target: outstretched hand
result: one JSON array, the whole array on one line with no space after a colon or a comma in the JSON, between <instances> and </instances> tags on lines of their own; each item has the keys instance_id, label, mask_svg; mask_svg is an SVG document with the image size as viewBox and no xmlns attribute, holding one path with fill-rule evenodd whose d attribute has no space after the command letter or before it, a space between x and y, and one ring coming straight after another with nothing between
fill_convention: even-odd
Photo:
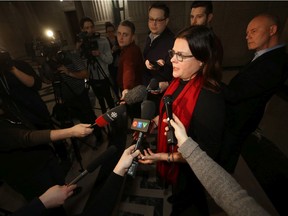
<instances>
[{"instance_id":1,"label":"outstretched hand","mask_svg":"<svg viewBox=\"0 0 288 216\"><path fill-rule=\"evenodd\" d=\"M126 172L127 172L129 168L132 163L133 159L139 155L140 153L140 151L138 150L134 151L135 147L135 145L132 145L126 149L123 153L120 159L115 167L113 171L117 174L121 176L124 176Z\"/></svg>"},{"instance_id":2,"label":"outstretched hand","mask_svg":"<svg viewBox=\"0 0 288 216\"><path fill-rule=\"evenodd\" d=\"M39 198L43 204L46 208L52 208L57 207L64 204L65 200L73 194L73 190L78 186L76 185L71 185L67 186L65 185L61 186L59 185L55 185L47 190L44 194L42 194Z\"/></svg>"},{"instance_id":3,"label":"outstretched hand","mask_svg":"<svg viewBox=\"0 0 288 216\"><path fill-rule=\"evenodd\" d=\"M92 133L94 129L89 127L92 125L88 124L80 124L82 123L78 124L70 128L72 132L73 137L84 137Z\"/></svg>"},{"instance_id":4,"label":"outstretched hand","mask_svg":"<svg viewBox=\"0 0 288 216\"><path fill-rule=\"evenodd\" d=\"M151 152L153 151L149 148L143 150L144 154L140 154L139 160L138 161L143 164L152 164L158 161L165 160L167 153L157 153Z\"/></svg>"}]
</instances>

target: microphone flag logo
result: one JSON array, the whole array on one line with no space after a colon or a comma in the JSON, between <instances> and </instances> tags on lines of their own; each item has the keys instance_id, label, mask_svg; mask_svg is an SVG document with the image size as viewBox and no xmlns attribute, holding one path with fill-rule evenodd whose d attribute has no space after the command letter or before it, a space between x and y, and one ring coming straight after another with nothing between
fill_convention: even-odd
<instances>
[{"instance_id":1,"label":"microphone flag logo","mask_svg":"<svg viewBox=\"0 0 288 216\"><path fill-rule=\"evenodd\" d=\"M131 129L136 130L143 131L147 132L149 125L149 120L141 119L134 119L131 126Z\"/></svg>"},{"instance_id":2,"label":"microphone flag logo","mask_svg":"<svg viewBox=\"0 0 288 216\"><path fill-rule=\"evenodd\" d=\"M112 112L111 115L111 116L113 119L117 118L118 114L116 112Z\"/></svg>"}]
</instances>

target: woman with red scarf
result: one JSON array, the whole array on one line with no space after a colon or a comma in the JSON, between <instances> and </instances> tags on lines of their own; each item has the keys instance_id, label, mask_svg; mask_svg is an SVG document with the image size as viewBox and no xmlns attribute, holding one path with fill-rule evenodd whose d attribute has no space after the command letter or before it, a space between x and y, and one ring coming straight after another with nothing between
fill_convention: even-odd
<instances>
[{"instance_id":1,"label":"woman with red scarf","mask_svg":"<svg viewBox=\"0 0 288 216\"><path fill-rule=\"evenodd\" d=\"M173 100L172 109L184 125L188 135L194 139L199 145L211 158L215 158L220 148L224 126L225 112L225 104L220 85L221 79L220 65L217 61L217 52L214 33L208 28L204 26L192 26L179 32L174 43L173 49L169 51L173 68L173 80L164 95L171 95ZM167 118L164 105L162 100L160 106L159 115L153 120L158 127L158 136L157 153L153 153L150 149L144 150L144 154L140 162L145 164L157 162L157 170L160 177L167 183L171 183L173 187L172 191L173 195L168 199L172 204L172 211L171 215L209 215L208 205L206 199L205 190L182 156L177 150L177 146L170 146L167 142L167 137L164 135L167 124L162 120Z\"/></svg>"}]
</instances>

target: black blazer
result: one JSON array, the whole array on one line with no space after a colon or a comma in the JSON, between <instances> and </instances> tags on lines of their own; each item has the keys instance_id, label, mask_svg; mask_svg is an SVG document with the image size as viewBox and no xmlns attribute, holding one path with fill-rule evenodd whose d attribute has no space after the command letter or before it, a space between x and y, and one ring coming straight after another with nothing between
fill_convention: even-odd
<instances>
[{"instance_id":1,"label":"black blazer","mask_svg":"<svg viewBox=\"0 0 288 216\"><path fill-rule=\"evenodd\" d=\"M263 54L252 62L248 63L231 81L228 86L224 87L224 93L227 106L227 125L230 131L236 135L247 133L247 135L255 130L263 117L265 109L267 103L285 81L288 75L288 56L286 52L286 47L281 47Z\"/></svg>"},{"instance_id":2,"label":"black blazer","mask_svg":"<svg viewBox=\"0 0 288 216\"><path fill-rule=\"evenodd\" d=\"M124 182L124 178L112 172L107 180L103 186L97 194L93 197L93 201L91 201L91 205L84 209L82 214L79 214L79 216L107 216L111 215L117 202L118 197L121 191L121 188ZM45 215L46 210L47 210L39 198L36 198L29 203L29 204L10 215L11 216L41 216Z\"/></svg>"}]
</instances>

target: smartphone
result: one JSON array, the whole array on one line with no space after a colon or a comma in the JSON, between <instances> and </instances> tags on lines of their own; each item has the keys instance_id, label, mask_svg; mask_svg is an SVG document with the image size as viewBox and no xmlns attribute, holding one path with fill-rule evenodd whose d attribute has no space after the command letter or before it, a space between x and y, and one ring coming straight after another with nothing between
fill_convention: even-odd
<instances>
[{"instance_id":1,"label":"smartphone","mask_svg":"<svg viewBox=\"0 0 288 216\"><path fill-rule=\"evenodd\" d=\"M148 88L147 92L152 93L161 93L161 89L160 88L155 90L149 89Z\"/></svg>"},{"instance_id":2,"label":"smartphone","mask_svg":"<svg viewBox=\"0 0 288 216\"><path fill-rule=\"evenodd\" d=\"M155 68L155 70L160 68L160 65L156 62L158 61L149 61L150 63L153 67L154 70Z\"/></svg>"}]
</instances>

